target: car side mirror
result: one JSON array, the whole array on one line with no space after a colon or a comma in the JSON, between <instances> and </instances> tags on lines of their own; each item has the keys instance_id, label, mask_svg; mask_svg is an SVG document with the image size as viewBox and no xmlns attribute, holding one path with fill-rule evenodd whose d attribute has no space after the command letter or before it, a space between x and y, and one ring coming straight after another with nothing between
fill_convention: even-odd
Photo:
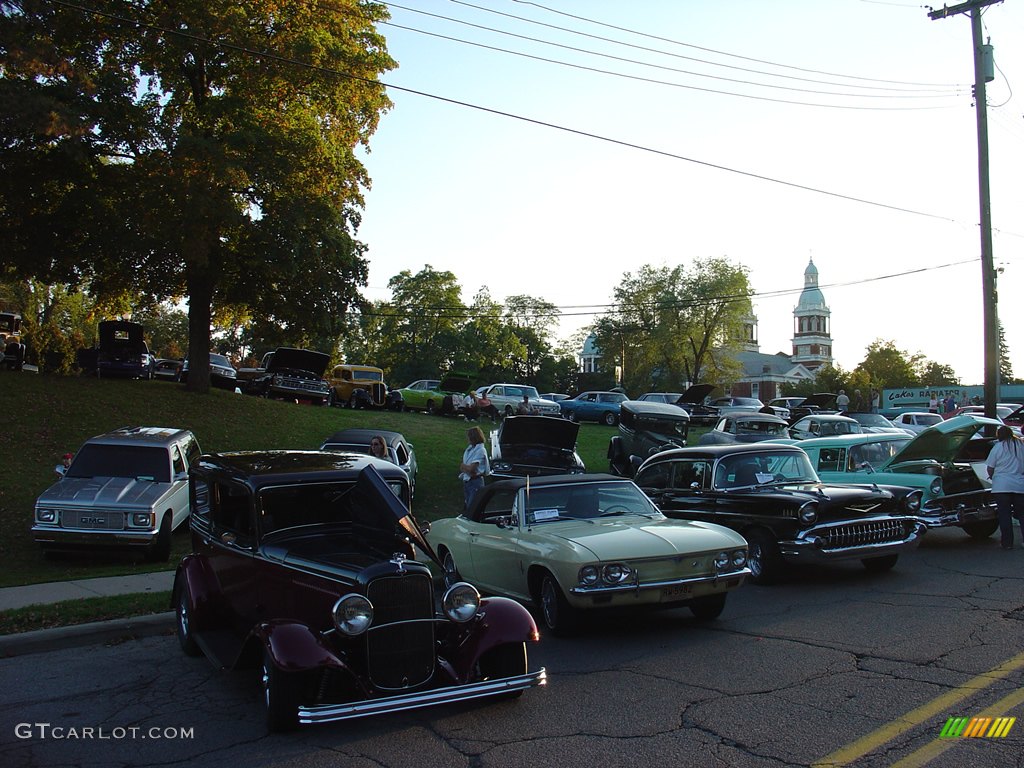
<instances>
[{"instance_id":1,"label":"car side mirror","mask_svg":"<svg viewBox=\"0 0 1024 768\"><path fill-rule=\"evenodd\" d=\"M517 515L510 515L508 516L504 516L497 519L497 526L502 529L509 529L518 527L518 519Z\"/></svg>"}]
</instances>

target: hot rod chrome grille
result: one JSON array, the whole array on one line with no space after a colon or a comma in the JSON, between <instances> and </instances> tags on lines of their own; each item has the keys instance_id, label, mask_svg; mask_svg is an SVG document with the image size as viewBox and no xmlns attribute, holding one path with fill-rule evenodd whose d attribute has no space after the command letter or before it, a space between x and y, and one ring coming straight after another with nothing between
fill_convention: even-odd
<instances>
[{"instance_id":1,"label":"hot rod chrome grille","mask_svg":"<svg viewBox=\"0 0 1024 768\"><path fill-rule=\"evenodd\" d=\"M375 607L373 624L367 635L367 670L373 685L386 689L400 689L416 686L428 681L433 674L435 659L433 586L429 575L405 573L376 579L367 586L367 597Z\"/></svg>"},{"instance_id":2,"label":"hot rod chrome grille","mask_svg":"<svg viewBox=\"0 0 1024 768\"><path fill-rule=\"evenodd\" d=\"M855 523L851 523L826 529L820 535L824 542L824 549L839 549L884 543L897 542L904 540L909 535L902 520L877 520Z\"/></svg>"},{"instance_id":3,"label":"hot rod chrome grille","mask_svg":"<svg viewBox=\"0 0 1024 768\"><path fill-rule=\"evenodd\" d=\"M376 404L381 405L386 401L387 389L383 383L378 383L371 385L371 399Z\"/></svg>"}]
</instances>

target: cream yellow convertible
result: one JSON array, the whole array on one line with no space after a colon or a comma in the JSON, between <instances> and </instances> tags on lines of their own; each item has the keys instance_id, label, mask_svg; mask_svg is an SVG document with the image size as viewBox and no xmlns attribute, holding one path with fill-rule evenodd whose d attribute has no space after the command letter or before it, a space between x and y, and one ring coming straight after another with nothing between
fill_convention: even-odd
<instances>
[{"instance_id":1,"label":"cream yellow convertible","mask_svg":"<svg viewBox=\"0 0 1024 768\"><path fill-rule=\"evenodd\" d=\"M664 608L687 606L698 619L713 619L722 612L728 592L742 585L747 575L747 543L739 534L716 524L666 519L631 480L605 475L559 475L540 478L518 478L491 483L478 492L469 510L462 515L433 522L427 535L443 563L448 582L467 580L486 592L538 605L544 624L554 635L571 634L585 611L635 607Z\"/></svg>"}]
</instances>

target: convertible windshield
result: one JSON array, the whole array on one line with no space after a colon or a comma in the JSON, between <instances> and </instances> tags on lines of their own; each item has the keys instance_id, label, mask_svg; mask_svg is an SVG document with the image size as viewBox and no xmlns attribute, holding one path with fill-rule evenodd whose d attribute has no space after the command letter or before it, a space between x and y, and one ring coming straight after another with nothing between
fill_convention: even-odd
<instances>
[{"instance_id":1,"label":"convertible windshield","mask_svg":"<svg viewBox=\"0 0 1024 768\"><path fill-rule=\"evenodd\" d=\"M528 491L525 517L527 525L565 519L591 519L631 514L650 515L661 515L644 494L631 482L581 483L559 486L534 487Z\"/></svg>"},{"instance_id":2,"label":"convertible windshield","mask_svg":"<svg viewBox=\"0 0 1024 768\"><path fill-rule=\"evenodd\" d=\"M758 435L788 437L787 426L785 423L779 423L772 421L752 420L748 421L740 420L737 423L737 434Z\"/></svg>"},{"instance_id":3,"label":"convertible windshield","mask_svg":"<svg viewBox=\"0 0 1024 768\"><path fill-rule=\"evenodd\" d=\"M131 445L118 445L86 444L80 449L66 475L71 478L112 477L126 477L144 479L166 483L170 483L170 465L167 450L163 448Z\"/></svg>"},{"instance_id":4,"label":"convertible windshield","mask_svg":"<svg viewBox=\"0 0 1024 768\"><path fill-rule=\"evenodd\" d=\"M801 451L768 451L761 453L744 453L722 458L716 467L714 485L717 489L725 489L775 483L799 483L818 482L818 478L812 467L806 454Z\"/></svg>"}]
</instances>

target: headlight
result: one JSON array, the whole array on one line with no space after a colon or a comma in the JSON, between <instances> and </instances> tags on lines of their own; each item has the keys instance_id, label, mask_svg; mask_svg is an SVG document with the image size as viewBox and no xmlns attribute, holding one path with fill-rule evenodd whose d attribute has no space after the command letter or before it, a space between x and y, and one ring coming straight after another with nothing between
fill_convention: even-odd
<instances>
[{"instance_id":1,"label":"headlight","mask_svg":"<svg viewBox=\"0 0 1024 768\"><path fill-rule=\"evenodd\" d=\"M810 502L803 505L800 509L798 515L801 522L805 524L813 524L818 518L818 507L816 502Z\"/></svg>"},{"instance_id":2,"label":"headlight","mask_svg":"<svg viewBox=\"0 0 1024 768\"><path fill-rule=\"evenodd\" d=\"M747 551L740 549L742 550L737 550L732 553L732 562L734 567L741 568L746 564L747 558Z\"/></svg>"},{"instance_id":3,"label":"headlight","mask_svg":"<svg viewBox=\"0 0 1024 768\"><path fill-rule=\"evenodd\" d=\"M480 594L472 585L460 581L447 590L442 600L442 606L445 612L453 621L461 623L468 622L476 616L480 606Z\"/></svg>"},{"instance_id":4,"label":"headlight","mask_svg":"<svg viewBox=\"0 0 1024 768\"><path fill-rule=\"evenodd\" d=\"M339 631L349 636L356 636L365 632L373 621L373 606L366 597L356 594L349 594L339 599L335 604L332 610L332 617L335 625Z\"/></svg>"},{"instance_id":5,"label":"headlight","mask_svg":"<svg viewBox=\"0 0 1024 768\"><path fill-rule=\"evenodd\" d=\"M512 467L511 463L505 462L498 462L493 465L493 469L497 471L505 472L510 471Z\"/></svg>"},{"instance_id":6,"label":"headlight","mask_svg":"<svg viewBox=\"0 0 1024 768\"><path fill-rule=\"evenodd\" d=\"M282 382L282 378L279 374L274 374L271 379L271 384L275 386L279 386Z\"/></svg>"},{"instance_id":7,"label":"headlight","mask_svg":"<svg viewBox=\"0 0 1024 768\"><path fill-rule=\"evenodd\" d=\"M939 496L943 494L943 486L941 477L936 477L929 486L929 494L932 496Z\"/></svg>"},{"instance_id":8,"label":"headlight","mask_svg":"<svg viewBox=\"0 0 1024 768\"><path fill-rule=\"evenodd\" d=\"M628 580L632 574L632 570L626 565L617 563L606 565L603 570L603 577L605 582L612 585L620 584Z\"/></svg>"},{"instance_id":9,"label":"headlight","mask_svg":"<svg viewBox=\"0 0 1024 768\"><path fill-rule=\"evenodd\" d=\"M133 512L131 515L131 525L138 527L153 527L153 520L152 513L148 512Z\"/></svg>"},{"instance_id":10,"label":"headlight","mask_svg":"<svg viewBox=\"0 0 1024 768\"><path fill-rule=\"evenodd\" d=\"M597 566L589 565L580 569L578 577L580 583L585 586L593 586L599 581L599 572Z\"/></svg>"},{"instance_id":11,"label":"headlight","mask_svg":"<svg viewBox=\"0 0 1024 768\"><path fill-rule=\"evenodd\" d=\"M57 509L37 509L36 516L37 521L44 523L57 523Z\"/></svg>"},{"instance_id":12,"label":"headlight","mask_svg":"<svg viewBox=\"0 0 1024 768\"><path fill-rule=\"evenodd\" d=\"M715 555L714 562L716 569L720 570L727 567L731 559L729 553L723 551Z\"/></svg>"}]
</instances>

